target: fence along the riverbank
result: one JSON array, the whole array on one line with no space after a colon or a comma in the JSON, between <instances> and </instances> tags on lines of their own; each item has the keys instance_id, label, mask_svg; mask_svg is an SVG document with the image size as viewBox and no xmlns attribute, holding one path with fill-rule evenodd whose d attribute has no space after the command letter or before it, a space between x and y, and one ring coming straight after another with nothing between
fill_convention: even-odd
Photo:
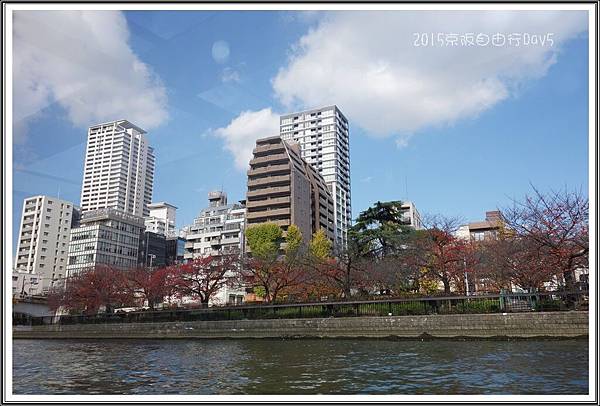
<instances>
[{"instance_id":1,"label":"fence along the riverbank","mask_svg":"<svg viewBox=\"0 0 600 406\"><path fill-rule=\"evenodd\" d=\"M42 317L28 317L24 315L13 315L13 325L39 325L58 324L62 325L112 323L149 323L179 321L211 321L277 319L314 318L421 315L470 314L533 312L546 312L588 309L588 291L583 291L565 292L514 293L474 296L457 296L389 299L380 300L330 302L260 305L246 305L215 307L200 309L180 310L144 311L137 312L102 314L87 316L78 316L70 315Z\"/></svg>"}]
</instances>

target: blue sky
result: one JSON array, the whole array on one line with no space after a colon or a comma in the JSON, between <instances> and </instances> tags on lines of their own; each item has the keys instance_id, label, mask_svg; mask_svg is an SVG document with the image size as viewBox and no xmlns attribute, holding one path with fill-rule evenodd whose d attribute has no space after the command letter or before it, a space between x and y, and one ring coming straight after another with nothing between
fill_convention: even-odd
<instances>
[{"instance_id":1,"label":"blue sky","mask_svg":"<svg viewBox=\"0 0 600 406\"><path fill-rule=\"evenodd\" d=\"M233 201L245 198L244 162L255 138L274 134L277 114L336 102L349 119L353 216L378 200L413 200L422 214L443 214L473 221L483 218L486 210L505 207L530 191L530 182L543 190L563 187L588 189L588 41L585 14L507 15L501 19L491 11L483 15L422 13L416 17L402 11L366 17L356 12L338 13L247 12L174 12L164 11L74 15L16 16L15 44L26 44L15 55L15 135L13 173L13 220L17 236L23 198L40 193L79 202L87 127L101 121L126 118L146 129L157 157L153 201L168 201L178 207L177 227L189 224L206 203L208 191L223 188ZM490 27L502 32L553 33L554 47L414 48L412 31L431 32L433 22L442 22L437 31L452 32L466 23L474 31ZM53 39L59 52L41 42ZM48 25L35 24L39 17Z\"/></svg>"}]
</instances>

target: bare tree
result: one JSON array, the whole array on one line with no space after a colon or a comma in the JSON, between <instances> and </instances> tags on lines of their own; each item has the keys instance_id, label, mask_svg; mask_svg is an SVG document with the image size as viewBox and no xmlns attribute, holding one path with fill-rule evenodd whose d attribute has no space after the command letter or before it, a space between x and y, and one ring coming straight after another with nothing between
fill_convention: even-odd
<instances>
[{"instance_id":1,"label":"bare tree","mask_svg":"<svg viewBox=\"0 0 600 406\"><path fill-rule=\"evenodd\" d=\"M517 234L520 238L529 240L528 246L547 256L545 263L553 269L555 274L564 277L567 286L571 287L574 282L574 271L581 268L587 268L589 259L589 203L588 199L581 190L569 191L567 189L545 193L532 186L534 192L522 201L515 201L512 207L501 211L507 226Z\"/></svg>"}]
</instances>

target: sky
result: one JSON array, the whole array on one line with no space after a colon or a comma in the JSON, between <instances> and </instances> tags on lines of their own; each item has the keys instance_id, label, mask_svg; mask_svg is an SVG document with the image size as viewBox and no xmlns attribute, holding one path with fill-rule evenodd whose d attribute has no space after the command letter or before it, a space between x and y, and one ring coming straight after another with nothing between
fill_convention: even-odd
<instances>
[{"instance_id":1,"label":"sky","mask_svg":"<svg viewBox=\"0 0 600 406\"><path fill-rule=\"evenodd\" d=\"M338 12L244 11L16 11L13 20L13 242L18 234L23 198L44 193L79 204L88 126L123 118L147 130L156 158L153 201L166 201L177 206L177 227L186 226L207 204L207 192L224 189L232 202L245 198L247 165L255 139L278 134L279 114L336 103L350 121L351 190L353 218L377 201L411 200L423 215L442 214L473 222L485 218L485 211L506 207L531 192L532 185L542 190L588 188L588 38L586 11L477 12L342 11ZM474 45L467 41L470 35L503 33L492 46L482 35Z\"/></svg>"}]
</instances>

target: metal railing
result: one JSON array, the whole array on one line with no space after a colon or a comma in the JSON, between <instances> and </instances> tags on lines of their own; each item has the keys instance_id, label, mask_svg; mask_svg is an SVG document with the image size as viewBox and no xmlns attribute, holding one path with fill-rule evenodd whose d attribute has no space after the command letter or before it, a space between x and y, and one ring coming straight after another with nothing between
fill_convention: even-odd
<instances>
[{"instance_id":1,"label":"metal railing","mask_svg":"<svg viewBox=\"0 0 600 406\"><path fill-rule=\"evenodd\" d=\"M375 317L390 316L446 314L467 314L533 312L588 310L588 292L583 291L563 292L513 293L473 296L450 296L351 301L304 303L261 305L242 305L192 309L128 312L92 315L72 315L37 317L31 317L24 315L13 315L13 325L35 325L58 324L64 325L79 324L118 323L170 322L179 321L214 321L237 320L344 317L369 316Z\"/></svg>"}]
</instances>

